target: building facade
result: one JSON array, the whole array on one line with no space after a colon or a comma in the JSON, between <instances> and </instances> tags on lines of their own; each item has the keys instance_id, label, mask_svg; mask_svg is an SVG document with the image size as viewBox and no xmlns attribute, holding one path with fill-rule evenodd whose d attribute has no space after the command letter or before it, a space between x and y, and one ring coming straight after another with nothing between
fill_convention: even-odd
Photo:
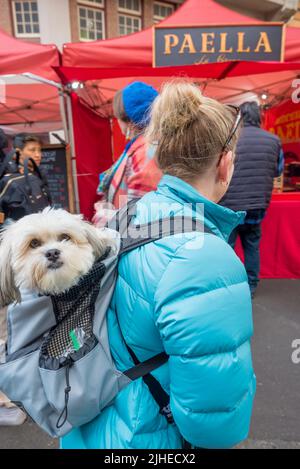
<instances>
[{"instance_id":1,"label":"building facade","mask_svg":"<svg viewBox=\"0 0 300 469\"><path fill-rule=\"evenodd\" d=\"M0 0L0 28L9 34L24 40L45 43L54 43L61 48L63 43L69 42L88 41L111 38L132 33L151 26L171 15L185 0L36 0L32 1L20 0ZM232 9L252 17L267 21L281 21L288 22L293 26L300 26L300 0L242 0L217 0L222 4ZM199 0L199 8L201 8L201 0Z\"/></svg>"},{"instance_id":2,"label":"building facade","mask_svg":"<svg viewBox=\"0 0 300 469\"><path fill-rule=\"evenodd\" d=\"M54 43L61 47L64 42L90 41L111 38L132 33L151 26L170 15L182 4L184 0L72 0L37 0L33 1L19 0L0 0L0 28L9 34L24 40L45 43Z\"/></svg>"},{"instance_id":3,"label":"building facade","mask_svg":"<svg viewBox=\"0 0 300 469\"><path fill-rule=\"evenodd\" d=\"M300 0L230 0L219 0L220 3L243 14L263 21L284 22L289 22L291 18L295 15L300 4Z\"/></svg>"}]
</instances>

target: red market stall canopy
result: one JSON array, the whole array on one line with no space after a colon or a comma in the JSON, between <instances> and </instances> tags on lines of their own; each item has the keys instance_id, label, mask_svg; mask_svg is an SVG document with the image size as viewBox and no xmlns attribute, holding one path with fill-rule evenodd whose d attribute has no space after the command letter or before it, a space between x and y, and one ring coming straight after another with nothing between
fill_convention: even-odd
<instances>
[{"instance_id":1,"label":"red market stall canopy","mask_svg":"<svg viewBox=\"0 0 300 469\"><path fill-rule=\"evenodd\" d=\"M55 45L45 45L22 41L10 36L2 31L0 31L0 75L13 74L20 74L26 72L30 72L47 79L57 81L54 71L51 67L59 65L59 53Z\"/></svg>"},{"instance_id":2,"label":"red market stall canopy","mask_svg":"<svg viewBox=\"0 0 300 469\"><path fill-rule=\"evenodd\" d=\"M59 52L55 45L45 45L21 41L10 36L0 30L0 126L6 126L9 133L14 131L18 132L22 130L43 132L61 128L61 119L57 88L48 84L40 83L24 75L28 73L39 77L59 86L59 80L53 68L59 65L60 61Z\"/></svg>"},{"instance_id":3,"label":"red market stall canopy","mask_svg":"<svg viewBox=\"0 0 300 469\"><path fill-rule=\"evenodd\" d=\"M152 28L133 34L114 39L82 43L65 44L63 51L63 67L59 70L65 81L112 78L132 76L167 76L185 73L187 76L220 79L228 77L270 72L285 70L298 70L300 66L300 29L287 27L286 32L284 56L284 62L246 62L240 61L183 66L152 68L153 52L153 33ZM187 0L174 14L160 23L159 27L170 27L174 28L183 26L187 27L217 25L261 25L261 21L244 16L225 7L212 0Z\"/></svg>"},{"instance_id":4,"label":"red market stall canopy","mask_svg":"<svg viewBox=\"0 0 300 469\"><path fill-rule=\"evenodd\" d=\"M292 83L300 71L300 28L285 27L285 32L283 62L278 62L235 61L194 65L163 67L154 68L152 64L153 52L153 32L152 28L133 34L113 39L90 42L64 44L62 66L57 70L64 83L76 81L84 82L84 89L81 93L85 101L94 108L101 111L105 110L106 103L110 102L116 90L124 86L134 78L137 77L159 88L161 84L167 77L179 75L191 77L201 85L206 94L226 102L233 102L238 103L267 92L269 105L273 106L292 95ZM187 0L173 15L160 23L159 27L192 27L196 25L202 25L206 26L219 24L224 25L260 25L265 24L255 19L244 16L225 7L213 0Z\"/></svg>"}]
</instances>

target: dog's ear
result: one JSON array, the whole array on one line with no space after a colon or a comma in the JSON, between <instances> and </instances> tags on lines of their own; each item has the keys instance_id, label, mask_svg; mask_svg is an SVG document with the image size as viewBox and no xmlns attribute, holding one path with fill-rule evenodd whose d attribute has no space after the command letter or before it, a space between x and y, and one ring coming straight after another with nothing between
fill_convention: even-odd
<instances>
[{"instance_id":1,"label":"dog's ear","mask_svg":"<svg viewBox=\"0 0 300 469\"><path fill-rule=\"evenodd\" d=\"M97 228L90 223L86 222L85 223L85 233L88 241L92 247L94 252L95 257L98 258L104 254L108 246L112 246L113 242L112 241L108 236L104 234L103 230Z\"/></svg>"},{"instance_id":2,"label":"dog's ear","mask_svg":"<svg viewBox=\"0 0 300 469\"><path fill-rule=\"evenodd\" d=\"M2 230L0 234L0 307L3 307L12 303L16 301L19 302L21 301L20 291L15 285L13 272L11 263L12 259L12 245L13 237L8 226L7 228Z\"/></svg>"}]
</instances>

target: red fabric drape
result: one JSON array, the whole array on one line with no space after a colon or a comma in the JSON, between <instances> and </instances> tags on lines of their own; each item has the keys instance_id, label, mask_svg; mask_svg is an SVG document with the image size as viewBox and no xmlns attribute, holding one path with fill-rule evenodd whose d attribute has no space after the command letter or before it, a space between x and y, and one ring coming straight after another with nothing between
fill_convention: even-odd
<instances>
[{"instance_id":1,"label":"red fabric drape","mask_svg":"<svg viewBox=\"0 0 300 469\"><path fill-rule=\"evenodd\" d=\"M300 161L300 107L299 103L295 103L290 99L281 104L266 111L265 116L265 123L264 125L265 129L270 131L278 135L281 141L285 157L285 165L295 161ZM299 95L298 89L296 90L297 98Z\"/></svg>"},{"instance_id":2,"label":"red fabric drape","mask_svg":"<svg viewBox=\"0 0 300 469\"><path fill-rule=\"evenodd\" d=\"M262 237L260 247L261 268L260 273L260 278L273 278L277 279L284 278L300 278L300 251L299 247L300 243L300 194L282 194L278 195L274 195L262 225ZM235 250L243 260L242 250L239 242Z\"/></svg>"},{"instance_id":3,"label":"red fabric drape","mask_svg":"<svg viewBox=\"0 0 300 469\"><path fill-rule=\"evenodd\" d=\"M110 167L112 163L112 150L110 121L100 117L82 103L76 94L72 92L72 110L75 146L78 188L79 188L80 210L89 220L93 214L93 206L97 198L96 190L98 185L98 174Z\"/></svg>"}]
</instances>

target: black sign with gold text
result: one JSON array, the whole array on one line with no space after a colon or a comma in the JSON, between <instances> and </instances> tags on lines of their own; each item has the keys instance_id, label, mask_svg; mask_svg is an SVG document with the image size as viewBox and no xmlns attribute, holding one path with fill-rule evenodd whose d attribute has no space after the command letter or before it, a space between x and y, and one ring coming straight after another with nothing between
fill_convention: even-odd
<instances>
[{"instance_id":1,"label":"black sign with gold text","mask_svg":"<svg viewBox=\"0 0 300 469\"><path fill-rule=\"evenodd\" d=\"M243 25L179 27L154 27L154 34L153 57L153 66L157 67L166 66L187 65L218 62L233 61L239 60L244 61L282 61L284 48L283 29L283 23L268 23L256 25Z\"/></svg>"}]
</instances>

